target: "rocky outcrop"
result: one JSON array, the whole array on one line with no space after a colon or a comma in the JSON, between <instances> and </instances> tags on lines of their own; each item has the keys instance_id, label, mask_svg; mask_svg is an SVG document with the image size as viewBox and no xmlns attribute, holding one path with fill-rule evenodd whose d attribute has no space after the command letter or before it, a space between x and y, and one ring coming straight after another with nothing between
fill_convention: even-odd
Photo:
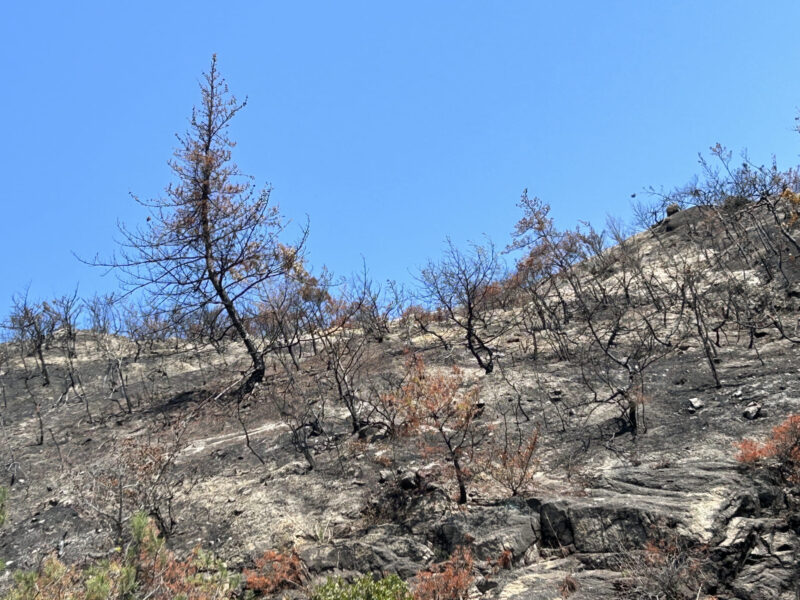
<instances>
[{"instance_id":1,"label":"rocky outcrop","mask_svg":"<svg viewBox=\"0 0 800 600\"><path fill-rule=\"evenodd\" d=\"M316 574L340 572L364 573L371 572L375 574L395 573L405 580L412 577L434 559L434 551L422 541L402 534L396 526L389 525L376 528L357 540L347 540L322 546L311 546L302 551L300 555L310 572Z\"/></svg>"},{"instance_id":2,"label":"rocky outcrop","mask_svg":"<svg viewBox=\"0 0 800 600\"><path fill-rule=\"evenodd\" d=\"M780 505L780 497L768 483L760 489L730 463L693 463L663 469L625 468L600 478L597 487L586 491L586 497L531 498L527 503L538 515L539 529L534 536L546 554L548 548L555 550L553 556L507 574L492 597L507 600L558 598L567 590L571 598L637 597L636 582L626 581L626 572L642 568L667 570L684 560L703 575L697 587L720 598L795 598L795 587L800 580L800 565L797 560L800 541L786 519L766 516ZM656 559L636 559L646 544L665 554L673 552L662 565ZM654 573L651 579L656 582L664 573Z\"/></svg>"},{"instance_id":3,"label":"rocky outcrop","mask_svg":"<svg viewBox=\"0 0 800 600\"><path fill-rule=\"evenodd\" d=\"M595 479L593 486L578 494L550 494L483 505L470 505L459 510L446 510L447 499L437 491L412 498L400 525L374 527L358 540L308 550L301 555L312 572L355 571L394 572L408 578L431 561L451 555L458 547L470 547L479 573L476 588L488 598L499 600L528 600L570 598L634 598L658 592L657 586L681 586L684 593L694 596L698 590L724 598L794 598L794 584L798 579L796 555L799 537L784 517L772 516L784 501L779 489L768 481L755 482L733 462L698 461L657 468L640 466L614 469ZM662 556L642 554L647 545ZM636 572L645 569L654 571L641 577ZM681 570L694 574L687 578ZM505 555L509 563L498 560Z\"/></svg>"},{"instance_id":4,"label":"rocky outcrop","mask_svg":"<svg viewBox=\"0 0 800 600\"><path fill-rule=\"evenodd\" d=\"M540 515L524 502L510 503L493 506L480 506L450 516L437 525L434 531L439 547L449 554L460 546L470 547L477 558L484 561L496 560L506 551L510 551L512 563L522 561L529 549L541 539Z\"/></svg>"}]
</instances>

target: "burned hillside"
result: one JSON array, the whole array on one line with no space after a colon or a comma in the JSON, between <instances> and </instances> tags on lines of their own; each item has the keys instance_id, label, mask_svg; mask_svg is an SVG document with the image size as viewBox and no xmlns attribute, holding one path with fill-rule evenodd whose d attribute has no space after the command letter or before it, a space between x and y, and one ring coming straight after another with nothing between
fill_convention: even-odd
<instances>
[{"instance_id":1,"label":"burned hillside","mask_svg":"<svg viewBox=\"0 0 800 600\"><path fill-rule=\"evenodd\" d=\"M146 515L176 561L186 561L198 544L244 576L216 588L216 593L308 597L330 576L397 575L421 598L467 596L503 599L644 597L793 598L798 591L798 435L782 455L759 446L799 411L797 182L752 169L747 189L710 198L712 186L665 198L658 221L631 237L612 231L612 243L592 230L556 231L544 203L524 196L515 245L525 254L511 275L501 270L499 252L485 247L451 251L423 270L414 298L398 289L379 289L365 276L342 292L298 270L246 317L248 330L264 353L264 381L243 387L253 369L247 351L226 328L203 312L159 318L110 299L66 297L46 304L19 299L7 326L14 337L2 346L2 455L7 516L0 533L4 588L13 589L12 571L40 570L55 563L81 567L103 558L124 562L139 514ZM178 589L164 577L148 583L160 598ZM89 318L89 327L78 327L77 312ZM74 570L70 585L84 585ZM212 593L197 583L194 594ZM208 336L210 320L220 328Z\"/></svg>"}]
</instances>

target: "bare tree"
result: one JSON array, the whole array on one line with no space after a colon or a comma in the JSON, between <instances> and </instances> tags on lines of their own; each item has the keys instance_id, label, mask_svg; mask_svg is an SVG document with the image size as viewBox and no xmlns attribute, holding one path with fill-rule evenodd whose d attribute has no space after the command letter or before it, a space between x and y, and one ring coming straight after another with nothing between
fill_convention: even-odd
<instances>
[{"instance_id":1,"label":"bare tree","mask_svg":"<svg viewBox=\"0 0 800 600\"><path fill-rule=\"evenodd\" d=\"M102 354L106 362L103 380L108 400L116 402L120 409L130 414L133 412L133 404L128 385L127 365L130 360L130 342L134 343L139 347L138 331L128 331L128 337L124 337L125 330L124 315L126 308L119 305L120 301L114 294L108 295L96 295L85 303L86 308L90 318L91 335L97 348ZM125 405L124 410L116 393L121 392Z\"/></svg>"},{"instance_id":2,"label":"bare tree","mask_svg":"<svg viewBox=\"0 0 800 600\"><path fill-rule=\"evenodd\" d=\"M328 392L318 371L305 365L306 368L299 372L290 372L277 383L269 388L268 395L271 404L277 411L284 424L289 428L291 444L295 451L301 454L306 461L310 470L316 469L315 446L314 441L325 435L326 411ZM263 459L259 458L263 464Z\"/></svg>"},{"instance_id":3,"label":"bare tree","mask_svg":"<svg viewBox=\"0 0 800 600\"><path fill-rule=\"evenodd\" d=\"M2 341L0 341L0 396L2 396L2 404L3 410L8 410L8 404L6 384L6 380L8 375L10 354L10 345ZM0 340L4 338L0 337Z\"/></svg>"},{"instance_id":4,"label":"bare tree","mask_svg":"<svg viewBox=\"0 0 800 600\"><path fill-rule=\"evenodd\" d=\"M487 374L494 370L495 350L492 343L506 331L508 324L502 321L502 316L495 308L493 295L497 292L496 282L504 275L502 264L493 244L489 243L485 246L473 245L468 253L461 252L448 238L444 257L438 262L430 261L420 274L419 279L425 300L442 309L449 321L462 331L467 348Z\"/></svg>"},{"instance_id":5,"label":"bare tree","mask_svg":"<svg viewBox=\"0 0 800 600\"><path fill-rule=\"evenodd\" d=\"M113 438L111 447L100 462L86 469L77 469L74 475L74 481L81 498L79 506L92 516L102 519L111 527L115 542L122 544L127 522L139 511L143 511L155 520L162 534L167 536L173 533L178 524L176 512L176 502L181 493L187 493L196 483L195 470L181 471L176 467L177 457L185 446L186 422L178 422L163 435L142 440Z\"/></svg>"},{"instance_id":6,"label":"bare tree","mask_svg":"<svg viewBox=\"0 0 800 600\"><path fill-rule=\"evenodd\" d=\"M46 386L50 384L50 377L44 355L44 351L52 338L54 329L54 324L50 314L46 311L41 303L29 301L27 290L23 296L16 295L13 299L13 306L6 327L14 333L24 358L25 354L29 352L37 358L43 381L42 385Z\"/></svg>"},{"instance_id":7,"label":"bare tree","mask_svg":"<svg viewBox=\"0 0 800 600\"><path fill-rule=\"evenodd\" d=\"M486 474L513 496L517 496L526 491L532 486L539 464L538 450L540 431L538 426L532 429L525 429L523 423L528 418L516 407L510 410L501 406L494 410L499 421L498 428L488 442L488 448L484 450L481 457Z\"/></svg>"},{"instance_id":8,"label":"bare tree","mask_svg":"<svg viewBox=\"0 0 800 600\"><path fill-rule=\"evenodd\" d=\"M522 291L521 321L523 328L532 335L534 358L540 353L542 339L546 340L557 359L567 361L577 367L583 385L590 393L581 413L587 417L599 406L614 403L620 407L625 429L636 433L646 428L640 408L647 380L646 373L657 363L675 351L688 332L688 306L679 266L663 261L656 265L646 265L639 242L629 240L617 224L610 223L611 239L588 226L566 231L557 231L549 215L549 206L524 192L520 204L524 213L515 230L515 239L509 250L525 250L515 278Z\"/></svg>"},{"instance_id":9,"label":"bare tree","mask_svg":"<svg viewBox=\"0 0 800 600\"><path fill-rule=\"evenodd\" d=\"M83 309L83 305L76 288L72 293L57 297L51 301L43 303L43 309L48 312L57 332L56 336L61 344L66 357L70 359L77 358L77 347L78 322Z\"/></svg>"},{"instance_id":10,"label":"bare tree","mask_svg":"<svg viewBox=\"0 0 800 600\"><path fill-rule=\"evenodd\" d=\"M77 287L73 293L61 296L43 304L43 309L52 323L55 331L55 344L63 353L66 363L66 372L63 379L63 387L57 403L68 401L70 391L74 392L84 405L89 423L93 423L93 417L90 410L89 399L84 386L80 371L75 360L77 356L78 321L85 305L78 296Z\"/></svg>"},{"instance_id":11,"label":"bare tree","mask_svg":"<svg viewBox=\"0 0 800 600\"><path fill-rule=\"evenodd\" d=\"M290 270L297 257L305 236L294 246L282 245L278 238L286 226L276 207L270 201L270 187L259 191L231 160L231 150L234 145L227 132L231 121L245 105L230 95L227 84L218 71L215 55L200 84L201 103L192 113L189 132L178 136L179 145L170 164L177 181L167 187L164 196L150 201L136 200L151 212L144 227L133 229L121 226L122 250L110 261L95 260L95 264L116 268L129 291L144 288L150 295L148 304L167 314L176 306L185 313L207 309L209 315L225 314L232 330L245 347L252 363L252 370L239 391L247 394L265 375L264 354L249 331L245 318L259 288Z\"/></svg>"}]
</instances>

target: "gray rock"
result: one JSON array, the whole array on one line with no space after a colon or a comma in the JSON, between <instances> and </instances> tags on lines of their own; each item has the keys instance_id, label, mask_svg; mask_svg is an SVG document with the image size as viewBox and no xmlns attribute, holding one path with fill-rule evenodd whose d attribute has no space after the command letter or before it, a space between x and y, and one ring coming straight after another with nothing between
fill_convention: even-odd
<instances>
[{"instance_id":1,"label":"gray rock","mask_svg":"<svg viewBox=\"0 0 800 600\"><path fill-rule=\"evenodd\" d=\"M583 566L575 559L569 558L542 562L510 573L501 584L499 591L489 597L499 600L560 600L567 597L571 600L608 599L620 597L615 583L621 579L620 573L599 569L590 571L583 570Z\"/></svg>"},{"instance_id":2,"label":"gray rock","mask_svg":"<svg viewBox=\"0 0 800 600\"><path fill-rule=\"evenodd\" d=\"M690 410L695 411L704 408L705 404L703 400L697 397L689 399Z\"/></svg>"},{"instance_id":3,"label":"gray rock","mask_svg":"<svg viewBox=\"0 0 800 600\"><path fill-rule=\"evenodd\" d=\"M508 504L497 506L474 507L463 513L455 514L445 519L435 531L436 539L446 552L451 553L459 546L470 546L478 559L488 561L496 561L506 549L512 552L512 562L521 562L526 553L539 538L539 517L524 504Z\"/></svg>"},{"instance_id":4,"label":"gray rock","mask_svg":"<svg viewBox=\"0 0 800 600\"><path fill-rule=\"evenodd\" d=\"M677 529L684 535L708 543L717 529L717 523L726 522L737 512L756 509L758 502L754 493L732 492L741 489L744 484L733 463L691 463L659 469L644 467L621 468L614 472L614 477L601 477L585 498L559 497L528 502L540 512L541 541L544 547L593 553L615 553L622 549L639 548L660 529Z\"/></svg>"},{"instance_id":5,"label":"gray rock","mask_svg":"<svg viewBox=\"0 0 800 600\"><path fill-rule=\"evenodd\" d=\"M421 477L417 471L408 470L401 473L398 477L398 484L402 490L410 490L419 488L421 481Z\"/></svg>"},{"instance_id":6,"label":"gray rock","mask_svg":"<svg viewBox=\"0 0 800 600\"><path fill-rule=\"evenodd\" d=\"M749 420L753 420L759 417L762 408L761 404L753 402L748 405L743 412L743 417Z\"/></svg>"},{"instance_id":7,"label":"gray rock","mask_svg":"<svg viewBox=\"0 0 800 600\"><path fill-rule=\"evenodd\" d=\"M394 526L382 526L374 529L356 541L348 540L339 544L319 547L310 547L300 551L300 556L311 574L318 574L338 570L366 573L370 572L380 576L385 573L395 573L404 579L409 579L426 566L434 557L433 551L420 541L405 535Z\"/></svg>"},{"instance_id":8,"label":"gray rock","mask_svg":"<svg viewBox=\"0 0 800 600\"><path fill-rule=\"evenodd\" d=\"M581 552L617 552L622 549L641 548L646 542L651 532L657 530L656 523L669 519L667 509L660 511L648 504L638 505L618 499L577 499L566 502L561 500L543 503L540 517L543 544L548 547Z\"/></svg>"},{"instance_id":9,"label":"gray rock","mask_svg":"<svg viewBox=\"0 0 800 600\"><path fill-rule=\"evenodd\" d=\"M554 548L571 546L574 541L572 523L568 515L568 504L564 501L557 501L553 502L547 502L542 504L540 514L540 522L542 543L548 547Z\"/></svg>"},{"instance_id":10,"label":"gray rock","mask_svg":"<svg viewBox=\"0 0 800 600\"><path fill-rule=\"evenodd\" d=\"M795 600L796 578L796 567L793 553L789 551L771 553L760 543L759 551L754 557L752 551L747 562L730 585L731 589L737 598L745 598L753 600Z\"/></svg>"},{"instance_id":11,"label":"gray rock","mask_svg":"<svg viewBox=\"0 0 800 600\"><path fill-rule=\"evenodd\" d=\"M271 474L271 479L277 479L291 475L303 475L309 471L309 466L304 460L296 460L288 463L279 468Z\"/></svg>"}]
</instances>

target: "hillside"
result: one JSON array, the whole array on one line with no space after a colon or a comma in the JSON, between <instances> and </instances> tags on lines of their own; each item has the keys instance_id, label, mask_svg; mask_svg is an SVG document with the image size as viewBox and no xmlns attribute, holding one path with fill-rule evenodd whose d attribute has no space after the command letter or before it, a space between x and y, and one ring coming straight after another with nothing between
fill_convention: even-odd
<instances>
[{"instance_id":1,"label":"hillside","mask_svg":"<svg viewBox=\"0 0 800 600\"><path fill-rule=\"evenodd\" d=\"M252 573L268 550L297 567L269 591L276 597L307 598L328 576L394 573L413 587L433 564L453 580L460 568L471 597L504 600L568 598L796 598L800 588L800 499L790 460L736 460L742 440L765 441L773 429L800 410L799 343L800 267L797 263L796 194L777 194L718 205L670 207L669 216L634 236L603 245L589 234L558 233L544 225L513 276L483 285L473 321L466 306L394 304L390 310L362 301L326 330L298 327L290 333L265 325L273 342L264 381L242 396L235 393L249 369L248 355L235 339L218 338L216 344L176 334L136 338L108 329L54 330L38 357L30 340L11 340L2 346L2 485L8 489L7 520L0 529L1 589L12 589L12 571L40 569L49 555L71 566L115 556L129 541L135 512L145 510L177 558L202 545L234 571L251 571L230 595L261 592Z\"/></svg>"}]
</instances>

